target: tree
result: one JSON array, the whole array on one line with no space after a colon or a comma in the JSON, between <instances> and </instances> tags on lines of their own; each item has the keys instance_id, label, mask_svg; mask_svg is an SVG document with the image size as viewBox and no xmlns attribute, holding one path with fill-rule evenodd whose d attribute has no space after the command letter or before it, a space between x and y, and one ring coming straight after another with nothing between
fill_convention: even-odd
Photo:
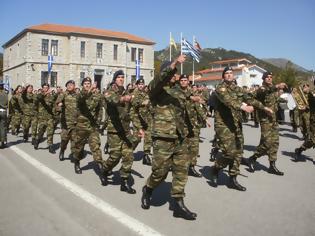
<instances>
[{"instance_id":1,"label":"tree","mask_svg":"<svg viewBox=\"0 0 315 236\"><path fill-rule=\"evenodd\" d=\"M292 88L298 85L297 75L297 71L293 68L293 66L292 62L288 61L286 65L286 68L279 73L277 77L276 75L275 82L278 83L283 82L287 84L288 86L288 87Z\"/></svg>"}]
</instances>

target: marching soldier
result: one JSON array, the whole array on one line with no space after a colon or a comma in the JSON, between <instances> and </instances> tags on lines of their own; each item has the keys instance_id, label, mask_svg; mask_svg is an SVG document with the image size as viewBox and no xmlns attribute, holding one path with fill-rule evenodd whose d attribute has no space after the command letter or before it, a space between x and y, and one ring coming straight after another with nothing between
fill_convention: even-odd
<instances>
[{"instance_id":1,"label":"marching soldier","mask_svg":"<svg viewBox=\"0 0 315 236\"><path fill-rule=\"evenodd\" d=\"M18 85L14 91L12 98L10 100L10 109L12 109L11 128L12 134L14 135L18 135L21 125L22 120L23 112L21 108L21 100L20 100L23 89L21 85Z\"/></svg>"},{"instance_id":2,"label":"marching soldier","mask_svg":"<svg viewBox=\"0 0 315 236\"><path fill-rule=\"evenodd\" d=\"M242 129L242 111L249 113L253 111L253 105L258 108L269 112L273 112L269 108L265 107L259 102L253 99L249 93L244 93L243 89L237 86L234 79L232 67L226 67L222 74L223 81L217 86L216 91L217 96L215 118L215 133L218 147L222 154L216 158L213 168L213 186L217 188L217 182L219 174L219 171L229 165L229 172L230 178L229 187L241 191L246 191L246 188L239 184L237 180L237 176L240 172L239 167L240 166L243 154L243 145L244 139Z\"/></svg>"},{"instance_id":3,"label":"marching soldier","mask_svg":"<svg viewBox=\"0 0 315 236\"><path fill-rule=\"evenodd\" d=\"M111 86L105 94L105 98L107 106L108 123L107 132L107 138L110 151L108 159L104 162L105 175L109 175L114 167L119 163L122 158L122 162L120 170L121 183L120 190L134 195L137 192L132 187L128 181L130 175L133 162L133 149L137 142L138 138L133 135L130 129L130 123L131 121L129 113L130 103L133 96L124 94L124 73L121 69L114 73ZM143 132L140 128L139 133L143 137Z\"/></svg>"},{"instance_id":4,"label":"marching soldier","mask_svg":"<svg viewBox=\"0 0 315 236\"><path fill-rule=\"evenodd\" d=\"M42 86L42 88L41 92L37 94L38 114L38 128L37 137L34 144L34 148L37 150L45 132L47 131L47 139L48 149L50 153L54 154L55 152L53 145L54 126L53 113L53 108L55 99L51 92L49 84L45 83Z\"/></svg>"},{"instance_id":5,"label":"marching soldier","mask_svg":"<svg viewBox=\"0 0 315 236\"><path fill-rule=\"evenodd\" d=\"M145 165L151 165L151 161L150 156L152 144L151 130L152 116L152 109L150 100L147 92L145 92L145 86L144 79L137 79L136 84L137 88L134 90L132 102L133 112L132 122L137 130L142 129L144 132L144 139L143 152L144 150L143 163Z\"/></svg>"},{"instance_id":6,"label":"marching soldier","mask_svg":"<svg viewBox=\"0 0 315 236\"><path fill-rule=\"evenodd\" d=\"M149 95L153 106L154 112L152 129L153 147L153 151L152 172L143 188L143 194L141 200L141 205L143 209L150 209L152 191L166 178L171 166L173 177L172 184L171 195L175 201L175 206L173 214L174 217L180 217L189 220L196 220L197 214L189 210L185 205L183 199L185 195L184 189L188 178L188 167L190 163L187 147L188 147L184 125L184 108L181 103L186 99L181 90L176 86L171 87L169 83L176 73L176 66L184 62L186 58L186 55L181 55L172 62L165 62L161 67L161 72L159 77L155 77L153 81L150 82L149 86L150 90Z\"/></svg>"},{"instance_id":7,"label":"marching soldier","mask_svg":"<svg viewBox=\"0 0 315 236\"><path fill-rule=\"evenodd\" d=\"M71 154L75 153L75 144L74 142L76 137L75 130L78 112L77 114L78 107L77 104L77 95L75 91L75 81L70 80L65 83L66 91L59 94L56 100L56 104L61 111L61 139L59 158L62 162L64 159L64 153L67 147L69 140L71 141Z\"/></svg>"},{"instance_id":8,"label":"marching soldier","mask_svg":"<svg viewBox=\"0 0 315 236\"><path fill-rule=\"evenodd\" d=\"M6 125L7 120L7 116L8 100L8 95L4 89L3 83L0 83L0 141L1 143L0 148L5 148L7 144L7 123Z\"/></svg>"},{"instance_id":9,"label":"marching soldier","mask_svg":"<svg viewBox=\"0 0 315 236\"><path fill-rule=\"evenodd\" d=\"M262 77L263 83L261 87L257 90L256 95L256 99L261 102L265 106L271 108L273 112L272 115L263 110L259 110L259 118L261 129L261 136L260 143L255 152L247 161L250 173L255 171L255 163L257 159L262 156L267 155L270 163L270 166L268 170L268 173L282 176L284 173L278 170L275 164L277 157L277 153L279 145L279 125L277 121L276 114L278 108L278 104L282 99L278 96L277 89L286 87L286 83L281 83L273 86L272 79L272 72L265 72Z\"/></svg>"},{"instance_id":10,"label":"marching soldier","mask_svg":"<svg viewBox=\"0 0 315 236\"><path fill-rule=\"evenodd\" d=\"M302 108L302 107L298 109L299 119L299 123L303 138L305 140L309 139L310 125L310 109L307 105ZM302 85L302 91L305 97L307 100L310 94L310 89L309 84L306 83Z\"/></svg>"},{"instance_id":11,"label":"marching soldier","mask_svg":"<svg viewBox=\"0 0 315 236\"><path fill-rule=\"evenodd\" d=\"M95 82L92 86L92 81L88 76L82 80L82 89L77 98L77 102L78 114L75 132L74 162L74 167L75 173L79 174L83 173L80 167L80 161L83 157L84 149L85 144L88 142L94 160L97 164L100 179L102 184L105 185L104 178L104 169L102 155L100 148L101 143L100 138L99 130L100 126L100 121L99 119L102 106L102 99L100 94L95 92L96 90L96 86ZM74 99L73 97L70 99Z\"/></svg>"}]
</instances>

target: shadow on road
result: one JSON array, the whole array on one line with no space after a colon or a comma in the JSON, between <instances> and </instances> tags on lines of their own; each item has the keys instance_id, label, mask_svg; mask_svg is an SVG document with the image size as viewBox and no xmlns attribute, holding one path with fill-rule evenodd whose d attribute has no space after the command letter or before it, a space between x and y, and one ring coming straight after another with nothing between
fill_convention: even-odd
<instances>
[{"instance_id":1,"label":"shadow on road","mask_svg":"<svg viewBox=\"0 0 315 236\"><path fill-rule=\"evenodd\" d=\"M152 197L151 204L153 206L161 206L167 203L168 201L170 204L170 210L172 207L170 194L171 188L171 184L172 183L163 181L158 187L154 189Z\"/></svg>"}]
</instances>

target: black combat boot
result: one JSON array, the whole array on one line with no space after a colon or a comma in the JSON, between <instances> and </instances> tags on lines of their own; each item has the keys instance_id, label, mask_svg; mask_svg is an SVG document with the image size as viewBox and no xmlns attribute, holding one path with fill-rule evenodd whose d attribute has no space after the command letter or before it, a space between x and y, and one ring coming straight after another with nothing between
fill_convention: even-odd
<instances>
[{"instance_id":1,"label":"black combat boot","mask_svg":"<svg viewBox=\"0 0 315 236\"><path fill-rule=\"evenodd\" d=\"M108 184L107 179L108 173L105 169L103 164L101 163L97 163L98 168L99 172L99 175L101 182L102 185L105 186Z\"/></svg>"},{"instance_id":2,"label":"black combat boot","mask_svg":"<svg viewBox=\"0 0 315 236\"><path fill-rule=\"evenodd\" d=\"M34 145L36 140L35 138L32 138L31 144Z\"/></svg>"},{"instance_id":3,"label":"black combat boot","mask_svg":"<svg viewBox=\"0 0 315 236\"><path fill-rule=\"evenodd\" d=\"M109 146L108 142L106 142L104 148L104 154L108 154L109 152Z\"/></svg>"},{"instance_id":4,"label":"black combat boot","mask_svg":"<svg viewBox=\"0 0 315 236\"><path fill-rule=\"evenodd\" d=\"M76 174L82 174L82 171L80 167L80 161L76 159L74 161L74 169Z\"/></svg>"},{"instance_id":5,"label":"black combat boot","mask_svg":"<svg viewBox=\"0 0 315 236\"><path fill-rule=\"evenodd\" d=\"M196 171L195 166L191 165L190 165L188 173L189 176L198 177L198 178L202 177L202 175Z\"/></svg>"},{"instance_id":6,"label":"black combat boot","mask_svg":"<svg viewBox=\"0 0 315 236\"><path fill-rule=\"evenodd\" d=\"M37 150L38 150L39 143L39 139L35 139L34 142L34 149Z\"/></svg>"},{"instance_id":7,"label":"black combat boot","mask_svg":"<svg viewBox=\"0 0 315 236\"><path fill-rule=\"evenodd\" d=\"M61 149L59 153L59 159L60 161L64 161L64 150Z\"/></svg>"},{"instance_id":8,"label":"black combat boot","mask_svg":"<svg viewBox=\"0 0 315 236\"><path fill-rule=\"evenodd\" d=\"M230 179L229 186L227 187L241 191L246 191L246 188L239 184L237 180L237 176L230 176Z\"/></svg>"},{"instance_id":9,"label":"black combat boot","mask_svg":"<svg viewBox=\"0 0 315 236\"><path fill-rule=\"evenodd\" d=\"M121 191L126 192L130 194L135 194L136 192L136 190L131 187L127 180L127 178L122 178L121 180L121 184L120 189Z\"/></svg>"},{"instance_id":10,"label":"black combat boot","mask_svg":"<svg viewBox=\"0 0 315 236\"><path fill-rule=\"evenodd\" d=\"M296 148L295 151L295 158L294 156L295 160L295 161L299 161L301 159L302 149L300 148Z\"/></svg>"},{"instance_id":11,"label":"black combat boot","mask_svg":"<svg viewBox=\"0 0 315 236\"><path fill-rule=\"evenodd\" d=\"M195 220L197 216L197 214L192 212L186 207L184 203L183 198L174 198L175 202L174 210L173 215L174 217L178 217L183 218L187 220Z\"/></svg>"},{"instance_id":12,"label":"black combat boot","mask_svg":"<svg viewBox=\"0 0 315 236\"><path fill-rule=\"evenodd\" d=\"M270 161L270 166L268 170L268 173L277 175L282 176L284 175L284 173L278 170L275 164L275 161Z\"/></svg>"},{"instance_id":13,"label":"black combat boot","mask_svg":"<svg viewBox=\"0 0 315 236\"><path fill-rule=\"evenodd\" d=\"M53 147L53 145L49 145L48 147L49 153L54 154L56 153Z\"/></svg>"},{"instance_id":14,"label":"black combat boot","mask_svg":"<svg viewBox=\"0 0 315 236\"><path fill-rule=\"evenodd\" d=\"M251 172L255 172L255 163L257 159L256 157L252 156L250 157L249 157L247 161L248 171Z\"/></svg>"},{"instance_id":15,"label":"black combat boot","mask_svg":"<svg viewBox=\"0 0 315 236\"><path fill-rule=\"evenodd\" d=\"M142 208L144 209L148 209L150 208L152 193L153 193L153 189L148 187L145 185L142 190L141 205Z\"/></svg>"},{"instance_id":16,"label":"black combat boot","mask_svg":"<svg viewBox=\"0 0 315 236\"><path fill-rule=\"evenodd\" d=\"M214 166L212 168L212 187L215 187L215 189L218 185L218 181L219 173L220 169L219 169Z\"/></svg>"},{"instance_id":17,"label":"black combat boot","mask_svg":"<svg viewBox=\"0 0 315 236\"><path fill-rule=\"evenodd\" d=\"M28 134L24 134L23 137L23 142L26 142L24 143L28 142Z\"/></svg>"},{"instance_id":18,"label":"black combat boot","mask_svg":"<svg viewBox=\"0 0 315 236\"><path fill-rule=\"evenodd\" d=\"M151 160L148 154L144 154L143 159L142 161L143 165L147 165L151 166Z\"/></svg>"},{"instance_id":19,"label":"black combat boot","mask_svg":"<svg viewBox=\"0 0 315 236\"><path fill-rule=\"evenodd\" d=\"M214 162L216 158L216 156L219 150L218 148L212 148L210 154L210 162Z\"/></svg>"}]
</instances>

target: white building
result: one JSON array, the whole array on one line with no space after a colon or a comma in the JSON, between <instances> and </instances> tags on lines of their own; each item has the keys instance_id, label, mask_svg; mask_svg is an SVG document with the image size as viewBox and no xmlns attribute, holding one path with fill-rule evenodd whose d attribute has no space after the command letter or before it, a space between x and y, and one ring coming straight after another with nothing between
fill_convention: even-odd
<instances>
[{"instance_id":1,"label":"white building","mask_svg":"<svg viewBox=\"0 0 315 236\"><path fill-rule=\"evenodd\" d=\"M245 58L241 58L239 59L234 59L217 61L210 63L210 69L201 70L196 73L195 82L197 84L204 84L210 88L214 88L217 84L221 82L222 78L222 72L226 66L230 66L233 68L234 76L239 86L244 86L251 87L254 85L261 85L262 81L261 79L263 74L266 70L254 64L251 64L251 62Z\"/></svg>"},{"instance_id":2,"label":"white building","mask_svg":"<svg viewBox=\"0 0 315 236\"><path fill-rule=\"evenodd\" d=\"M154 75L154 42L137 36L122 32L116 32L107 30L60 25L54 24L42 24L26 28L3 45L4 51L3 75L5 81L9 79L12 87L16 87L19 84L24 85L29 83L34 85L35 88L39 88L44 82L49 82L53 88L58 85L64 86L66 81L70 79L75 80L78 86L83 78L89 76L97 82L99 88L105 87L112 79L112 75L116 70L121 69L126 73L126 84L136 79L136 59L140 60L140 75L144 78L146 82L150 81ZM53 55L53 63L51 75L48 77L48 55Z\"/></svg>"}]
</instances>

